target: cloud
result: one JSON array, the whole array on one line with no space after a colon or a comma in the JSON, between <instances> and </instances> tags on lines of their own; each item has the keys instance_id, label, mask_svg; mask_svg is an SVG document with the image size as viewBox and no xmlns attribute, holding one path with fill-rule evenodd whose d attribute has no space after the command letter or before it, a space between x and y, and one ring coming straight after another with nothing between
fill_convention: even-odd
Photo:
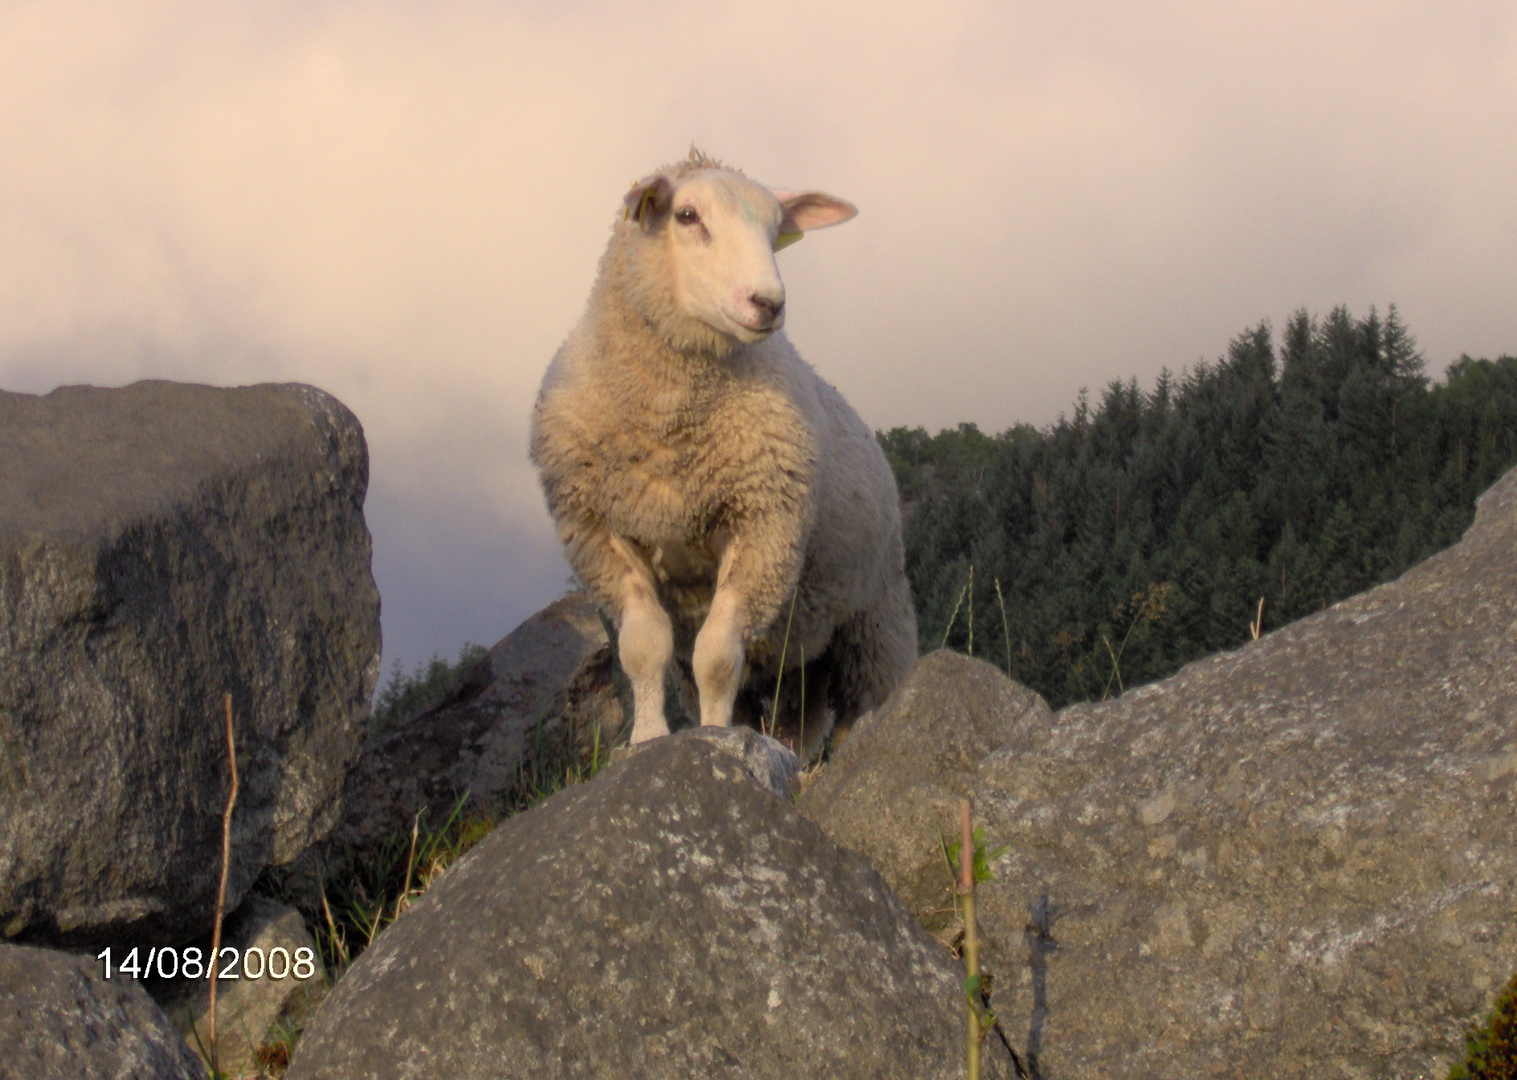
<instances>
[{"instance_id":1,"label":"cloud","mask_svg":"<svg viewBox=\"0 0 1517 1080\"><path fill-rule=\"evenodd\" d=\"M784 253L792 339L873 425L1049 422L1081 388L1217 355L1246 326L1296 309L1397 303L1436 368L1459 355L1517 351L1517 20L1508 5L1110 3L717 4L496 3L52 2L0 6L0 386L17 391L160 376L223 384L296 378L334 391L363 419L373 452L371 511L389 647L413 658L498 634L561 589L563 572L525 455L526 419L544 365L582 309L620 195L630 181L696 143L771 183L828 189L860 204L860 218Z\"/></svg>"}]
</instances>

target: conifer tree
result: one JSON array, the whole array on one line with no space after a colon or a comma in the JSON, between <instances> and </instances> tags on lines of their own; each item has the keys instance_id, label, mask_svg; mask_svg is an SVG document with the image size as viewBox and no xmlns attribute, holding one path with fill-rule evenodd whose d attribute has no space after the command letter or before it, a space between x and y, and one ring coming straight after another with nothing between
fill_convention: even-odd
<instances>
[{"instance_id":1,"label":"conifer tree","mask_svg":"<svg viewBox=\"0 0 1517 1080\"><path fill-rule=\"evenodd\" d=\"M1242 332L1219 360L1161 376L1146 394L1133 379L1109 383L1096 401L1082 389L1070 414L1041 432L1023 424L991 438L969 423L937 433L899 428L879 436L897 475L905 511L906 555L924 649L967 646L968 611L973 613L976 653L1011 667L1011 673L1060 705L1168 675L1187 660L1246 642L1263 600L1263 629L1277 627L1397 574L1457 538L1470 521L1475 497L1517 460L1517 359L1458 361L1442 385L1430 386L1415 341L1392 304L1383 320L1374 309L1358 320L1341 305L1320 321L1303 308L1288 319L1277 355L1268 321Z\"/></svg>"}]
</instances>

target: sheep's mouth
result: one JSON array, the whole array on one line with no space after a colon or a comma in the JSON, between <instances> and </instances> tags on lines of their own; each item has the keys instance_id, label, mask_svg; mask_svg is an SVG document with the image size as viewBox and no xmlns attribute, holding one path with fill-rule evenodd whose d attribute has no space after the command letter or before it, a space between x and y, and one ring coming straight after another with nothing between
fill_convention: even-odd
<instances>
[{"instance_id":1,"label":"sheep's mouth","mask_svg":"<svg viewBox=\"0 0 1517 1080\"><path fill-rule=\"evenodd\" d=\"M757 335L761 337L769 335L781 327L783 320L783 315L752 322L741 319L729 314L727 317L734 327L745 333Z\"/></svg>"}]
</instances>

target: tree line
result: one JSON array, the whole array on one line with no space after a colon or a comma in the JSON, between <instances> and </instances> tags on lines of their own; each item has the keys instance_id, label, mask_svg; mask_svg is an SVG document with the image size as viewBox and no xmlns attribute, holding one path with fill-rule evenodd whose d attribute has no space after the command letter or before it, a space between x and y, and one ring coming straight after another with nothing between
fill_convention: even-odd
<instances>
[{"instance_id":1,"label":"tree line","mask_svg":"<svg viewBox=\"0 0 1517 1080\"><path fill-rule=\"evenodd\" d=\"M1430 384L1422 356L1393 304L1382 319L1374 309L1358 320L1342 305L1320 319L1301 309L1289 319L1277 349L1268 320L1236 337L1223 357L1172 375L1167 369L1148 392L1132 380L1111 382L1095 403L1083 389L1071 413L1043 430L1021 424L992 437L969 423L931 435L921 428L897 428L879 435L904 500L906 559L924 651L945 644L987 659L1046 696L1054 706L1105 697L1173 673L1186 662L1244 642L1388 579L1457 540L1473 519L1475 498L1517 460L1517 358L1457 360L1442 383Z\"/></svg>"}]
</instances>

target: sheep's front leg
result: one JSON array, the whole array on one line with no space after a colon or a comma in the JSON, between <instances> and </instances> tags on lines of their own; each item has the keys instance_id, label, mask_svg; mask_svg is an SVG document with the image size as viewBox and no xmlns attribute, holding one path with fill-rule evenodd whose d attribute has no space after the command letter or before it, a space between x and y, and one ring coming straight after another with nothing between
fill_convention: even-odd
<instances>
[{"instance_id":1,"label":"sheep's front leg","mask_svg":"<svg viewBox=\"0 0 1517 1080\"><path fill-rule=\"evenodd\" d=\"M717 577L717 585L709 613L695 641L692 664L700 705L702 726L730 726L735 698L743 675L745 655L743 640L747 616L746 606L742 593L731 584L731 565L737 546L734 542L724 553Z\"/></svg>"},{"instance_id":2,"label":"sheep's front leg","mask_svg":"<svg viewBox=\"0 0 1517 1080\"><path fill-rule=\"evenodd\" d=\"M628 564L619 587L620 625L617 642L618 656L631 684L634 701L634 718L631 742L637 744L669 733L665 712L665 673L673 654L673 633L671 620L659 602L651 570L622 542L613 540L613 546Z\"/></svg>"}]
</instances>

